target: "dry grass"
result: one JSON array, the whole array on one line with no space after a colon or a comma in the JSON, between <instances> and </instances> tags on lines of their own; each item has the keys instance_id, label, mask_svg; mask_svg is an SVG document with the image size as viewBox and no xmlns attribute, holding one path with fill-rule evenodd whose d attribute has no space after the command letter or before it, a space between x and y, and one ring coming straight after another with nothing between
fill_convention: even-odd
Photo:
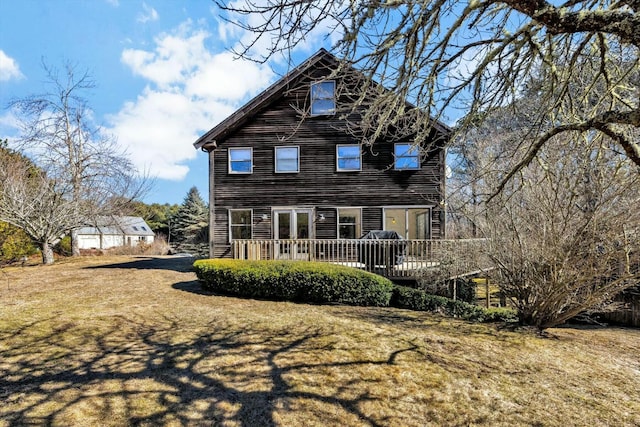
<instances>
[{"instance_id":1,"label":"dry grass","mask_svg":"<svg viewBox=\"0 0 640 427\"><path fill-rule=\"evenodd\" d=\"M115 257L92 257L52 265L4 269L0 288L0 425L163 425L288 426L367 425L380 426L537 425L544 426L591 425L640 426L640 330L618 328L554 328L545 339L526 331L506 331L491 325L477 325L404 310L307 305L226 298L201 293L187 259Z\"/></svg>"}]
</instances>

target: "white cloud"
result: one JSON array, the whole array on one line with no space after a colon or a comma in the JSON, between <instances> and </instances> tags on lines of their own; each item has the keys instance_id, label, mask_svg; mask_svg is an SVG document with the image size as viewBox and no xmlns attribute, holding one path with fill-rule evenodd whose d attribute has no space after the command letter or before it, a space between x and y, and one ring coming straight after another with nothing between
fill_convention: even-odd
<instances>
[{"instance_id":1,"label":"white cloud","mask_svg":"<svg viewBox=\"0 0 640 427\"><path fill-rule=\"evenodd\" d=\"M12 58L5 54L4 50L0 50L0 81L8 81L12 79L19 79L24 78L23 74L22 74L16 61Z\"/></svg>"},{"instance_id":2,"label":"white cloud","mask_svg":"<svg viewBox=\"0 0 640 427\"><path fill-rule=\"evenodd\" d=\"M117 136L119 144L128 150L134 165L155 177L173 180L183 179L189 170L186 163L199 154L192 145L198 137L232 113L244 102L269 85L274 75L268 66L245 61L235 61L229 52L214 53L207 48L206 41L211 35L202 29L195 28L191 21L187 21L171 33L162 34L155 38L153 50L125 49L120 59L135 74L147 80L147 86L137 98L124 104L120 111L108 117L109 126L107 130Z\"/></svg>"},{"instance_id":3,"label":"white cloud","mask_svg":"<svg viewBox=\"0 0 640 427\"><path fill-rule=\"evenodd\" d=\"M143 2L142 6L143 8L143 12L142 12L138 15L137 22L141 23L145 23L151 21L155 21L159 19L159 17L158 13L154 8L149 6L144 2Z\"/></svg>"},{"instance_id":4,"label":"white cloud","mask_svg":"<svg viewBox=\"0 0 640 427\"><path fill-rule=\"evenodd\" d=\"M198 72L185 82L186 93L191 96L198 96L235 103L242 100L249 93L256 94L258 90L266 87L272 74L267 68L248 61L243 61L235 59L233 54L226 52L222 52L211 57L199 66Z\"/></svg>"},{"instance_id":5,"label":"white cloud","mask_svg":"<svg viewBox=\"0 0 640 427\"><path fill-rule=\"evenodd\" d=\"M7 139L12 140L16 138L19 134L20 123L14 113L10 110L0 116L0 141Z\"/></svg>"},{"instance_id":6,"label":"white cloud","mask_svg":"<svg viewBox=\"0 0 640 427\"><path fill-rule=\"evenodd\" d=\"M192 23L188 21L183 24L172 34L162 34L154 40L156 46L153 52L136 49L125 49L122 54L122 62L129 66L134 73L145 78L160 87L166 87L172 84L183 83L193 69L201 65L200 58L210 55L204 43L209 34L203 30L192 30Z\"/></svg>"},{"instance_id":7,"label":"white cloud","mask_svg":"<svg viewBox=\"0 0 640 427\"><path fill-rule=\"evenodd\" d=\"M2 115L0 115L0 126L6 127L9 128L18 129L19 127L19 122L17 118L12 110L7 110L9 111Z\"/></svg>"}]
</instances>

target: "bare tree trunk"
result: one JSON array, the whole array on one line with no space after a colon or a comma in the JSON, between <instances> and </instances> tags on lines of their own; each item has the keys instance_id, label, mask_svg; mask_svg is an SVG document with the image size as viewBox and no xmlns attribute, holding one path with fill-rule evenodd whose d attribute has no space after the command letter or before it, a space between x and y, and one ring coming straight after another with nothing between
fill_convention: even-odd
<instances>
[{"instance_id":1,"label":"bare tree trunk","mask_svg":"<svg viewBox=\"0 0 640 427\"><path fill-rule=\"evenodd\" d=\"M78 229L72 229L71 232L71 246L72 256L80 256L80 252L78 234Z\"/></svg>"},{"instance_id":2,"label":"bare tree trunk","mask_svg":"<svg viewBox=\"0 0 640 427\"><path fill-rule=\"evenodd\" d=\"M48 242L44 242L40 244L41 253L42 251L43 264L47 265L49 264L53 264L54 262L54 257L53 250L49 243Z\"/></svg>"}]
</instances>

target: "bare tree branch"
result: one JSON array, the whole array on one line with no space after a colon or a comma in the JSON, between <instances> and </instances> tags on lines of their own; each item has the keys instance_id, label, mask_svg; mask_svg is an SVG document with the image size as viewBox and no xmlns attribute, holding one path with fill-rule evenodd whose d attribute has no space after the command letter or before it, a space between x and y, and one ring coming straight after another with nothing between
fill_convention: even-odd
<instances>
[{"instance_id":1,"label":"bare tree branch","mask_svg":"<svg viewBox=\"0 0 640 427\"><path fill-rule=\"evenodd\" d=\"M561 132L547 138L528 167L506 179L503 172L511 170L521 157L517 152L525 148L513 145L529 127L527 111L536 108L536 98L532 96L526 101L520 100L518 108L501 108L488 115L482 125L468 131L465 137L456 140L458 157L464 163L458 168L454 163L454 176L449 180L451 193L448 198L451 212L457 217L458 233L462 233L466 222L477 235L491 238L491 248L487 254L494 261L496 281L517 307L522 322L544 328L564 322L580 314L607 310L613 297L621 291L636 285L640 279L640 213L633 207L640 204L640 176L629 159L610 148L615 144L608 138L598 133ZM501 184L501 192L494 191Z\"/></svg>"},{"instance_id":2,"label":"bare tree branch","mask_svg":"<svg viewBox=\"0 0 640 427\"><path fill-rule=\"evenodd\" d=\"M639 127L640 103L640 18L637 1L570 0L558 5L538 0L482 0L463 3L447 0L430 2L415 0L387 1L335 1L276 0L268 2L248 2L218 3L228 21L253 34L252 42L236 53L241 56L266 61L272 56L288 53L312 36L330 29L343 35L333 49L343 59L342 70L354 65L363 73L362 96L354 96L351 111L362 111L361 125L371 137L365 142L371 142L389 130L408 126L405 134L414 134L417 144L429 139L431 120L412 121L406 119L405 98L425 113L424 117L447 120L447 115L460 111L464 117L457 121L457 130L462 132L485 113L505 105L522 96L534 78L545 83L538 86L540 106L532 115L530 133L517 144L528 147L523 158L509 174L512 179L528 164L551 137L567 132L596 132L609 136L616 134L614 140L636 165L640 167L638 142L624 135ZM375 92L376 81L388 88L390 93ZM364 94L378 93L375 98Z\"/></svg>"},{"instance_id":3,"label":"bare tree branch","mask_svg":"<svg viewBox=\"0 0 640 427\"><path fill-rule=\"evenodd\" d=\"M52 200L64 200L69 213L63 222L67 232L72 234L73 254L79 254L76 232L79 227L90 223L93 217L118 213L124 203L140 196L147 189L148 181L137 173L127 156L112 136L104 134L103 129L92 120L92 112L85 97L96 84L87 73L79 73L74 65L66 63L61 73L58 69L43 64L47 77L48 92L12 101L10 106L20 120L21 134L16 144L23 152L28 153L46 177L43 189L50 188ZM53 215L59 204L49 204L49 210L44 209L41 215Z\"/></svg>"}]
</instances>

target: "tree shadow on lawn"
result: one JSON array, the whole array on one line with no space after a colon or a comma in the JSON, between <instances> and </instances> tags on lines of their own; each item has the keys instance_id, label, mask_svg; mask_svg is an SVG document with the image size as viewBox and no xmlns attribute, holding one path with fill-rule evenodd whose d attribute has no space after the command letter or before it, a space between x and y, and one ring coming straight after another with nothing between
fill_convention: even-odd
<instances>
[{"instance_id":1,"label":"tree shadow on lawn","mask_svg":"<svg viewBox=\"0 0 640 427\"><path fill-rule=\"evenodd\" d=\"M6 342L0 353L3 363L0 372L0 418L10 425L70 425L75 423L133 425L143 424L160 425L169 423L218 425L227 424L273 426L280 424L283 416L315 420L319 422L380 426L386 424L386 418L368 414L362 405L386 400L385 395L371 396L371 387L385 387L381 378L364 379L352 374L338 386L323 388L329 371L340 370L349 372L359 365L368 370L374 365L392 365L400 352L413 351L411 346L392 351L385 360L366 360L347 355L337 358L332 352L331 335L320 329L294 333L249 325L233 327L214 321L193 331L183 321L165 317L150 319L115 316L102 329L71 321L59 325L52 320L47 334L26 324L18 339L7 332L0 332L0 342Z\"/></svg>"},{"instance_id":2,"label":"tree shadow on lawn","mask_svg":"<svg viewBox=\"0 0 640 427\"><path fill-rule=\"evenodd\" d=\"M427 328L434 328L442 331L446 331L453 336L460 336L473 334L489 336L502 341L513 341L515 336L529 331L523 328L518 331L519 326L502 322L490 323L475 323L436 313L392 307L373 307L357 306L335 303L312 303L300 301L288 301L295 304L314 305L325 306L334 316L359 321L367 321L375 325L400 327L404 330L414 330L422 332ZM228 297L267 301L281 301L277 299L250 298L205 290L197 279L173 284L172 288L182 291L199 295Z\"/></svg>"},{"instance_id":3,"label":"tree shadow on lawn","mask_svg":"<svg viewBox=\"0 0 640 427\"><path fill-rule=\"evenodd\" d=\"M199 295L216 296L225 296L214 292L204 289L201 284L198 280L193 280L191 281L186 281L173 284L171 288L182 291Z\"/></svg>"},{"instance_id":4,"label":"tree shadow on lawn","mask_svg":"<svg viewBox=\"0 0 640 427\"><path fill-rule=\"evenodd\" d=\"M510 323L498 322L488 323L474 322L438 313L392 307L354 307L354 309L341 311L335 315L345 318L370 322L379 326L393 325L405 331L414 330L421 332L431 329L440 333L446 333L449 337L470 336L482 336L497 340L506 344L513 343L517 345L526 337L533 334L530 330Z\"/></svg>"},{"instance_id":5,"label":"tree shadow on lawn","mask_svg":"<svg viewBox=\"0 0 640 427\"><path fill-rule=\"evenodd\" d=\"M87 269L129 269L152 270L169 270L179 272L190 272L194 270L192 268L195 258L189 257L163 257L139 256L133 261L121 263L109 264L84 267Z\"/></svg>"}]
</instances>

